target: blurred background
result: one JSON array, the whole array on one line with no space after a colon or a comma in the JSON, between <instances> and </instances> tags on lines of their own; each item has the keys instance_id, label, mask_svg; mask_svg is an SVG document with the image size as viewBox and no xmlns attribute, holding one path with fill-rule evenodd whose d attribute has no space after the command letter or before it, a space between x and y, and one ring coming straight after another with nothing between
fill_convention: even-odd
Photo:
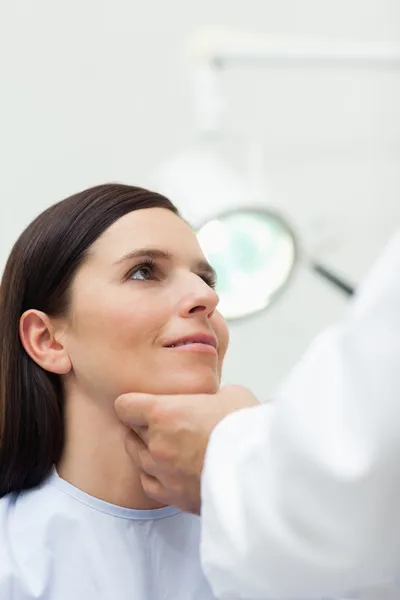
<instances>
[{"instance_id":1,"label":"blurred background","mask_svg":"<svg viewBox=\"0 0 400 600\"><path fill-rule=\"evenodd\" d=\"M233 193L223 200L223 208L240 204L242 196L286 215L297 234L306 255L313 257L355 284L359 282L400 221L400 67L393 64L287 64L237 60L227 64L213 62L212 50L223 46L255 49L271 44L285 49L319 41L339 50L360 43L368 55L369 48L397 49L400 42L400 3L396 0L224 0L184 1L93 0L60 2L52 0L21 0L0 3L0 162L1 168L0 225L0 270L17 236L35 215L49 205L88 186L113 180L172 192L171 198L196 226L218 213L218 188L212 176L208 182L192 163L197 154L216 157L228 166ZM319 331L344 314L348 298L312 272L303 259L284 294L266 310L231 323L231 346L226 362L224 381L249 385L262 399L267 397ZM184 175L171 184L168 168L177 156ZM215 67L218 75L211 85L203 65ZM200 202L198 190L198 176L202 181ZM191 167L184 163L191 156Z\"/></svg>"}]
</instances>

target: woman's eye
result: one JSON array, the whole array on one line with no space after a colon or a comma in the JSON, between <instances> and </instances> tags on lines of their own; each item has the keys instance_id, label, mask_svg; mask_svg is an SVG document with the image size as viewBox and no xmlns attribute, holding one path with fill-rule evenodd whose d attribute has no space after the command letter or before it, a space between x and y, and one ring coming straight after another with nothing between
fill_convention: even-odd
<instances>
[{"instance_id":1,"label":"woman's eye","mask_svg":"<svg viewBox=\"0 0 400 600\"><path fill-rule=\"evenodd\" d=\"M149 266L144 265L142 266L137 267L129 274L129 279L134 280L143 280L141 281L151 280L153 277L152 268Z\"/></svg>"},{"instance_id":2,"label":"woman's eye","mask_svg":"<svg viewBox=\"0 0 400 600\"><path fill-rule=\"evenodd\" d=\"M216 278L211 275L207 275L202 275L201 277L206 284L211 288L214 289L216 288Z\"/></svg>"}]
</instances>

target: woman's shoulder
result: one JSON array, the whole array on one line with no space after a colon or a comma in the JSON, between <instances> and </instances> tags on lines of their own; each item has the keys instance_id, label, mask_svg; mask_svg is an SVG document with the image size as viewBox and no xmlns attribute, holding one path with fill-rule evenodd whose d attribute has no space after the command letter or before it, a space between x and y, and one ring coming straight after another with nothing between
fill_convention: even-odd
<instances>
[{"instance_id":1,"label":"woman's shoulder","mask_svg":"<svg viewBox=\"0 0 400 600\"><path fill-rule=\"evenodd\" d=\"M12 493L0 499L0 546L4 547L7 543L13 550L15 557L19 552L25 555L29 552L40 551L42 544L44 548L49 547L49 541L55 538L54 532L57 531L58 535L64 531L68 532L75 527L79 527L79 522L83 518L74 502L54 484L54 476L50 475L42 484L34 488L16 493Z\"/></svg>"},{"instance_id":2,"label":"woman's shoulder","mask_svg":"<svg viewBox=\"0 0 400 600\"><path fill-rule=\"evenodd\" d=\"M42 526L53 519L55 514L68 513L68 500L52 483L52 476L49 476L42 484L34 488L18 492L14 492L0 498L0 530L5 527L11 533L16 528L18 533Z\"/></svg>"},{"instance_id":3,"label":"woman's shoulder","mask_svg":"<svg viewBox=\"0 0 400 600\"><path fill-rule=\"evenodd\" d=\"M71 519L71 512L68 507L68 499L47 481L36 488L18 493L11 493L0 499L0 599L7 598L37 598L42 596L36 595L35 586L47 580L51 569L51 556L55 548L58 533L63 530L72 532L74 528Z\"/></svg>"},{"instance_id":4,"label":"woman's shoulder","mask_svg":"<svg viewBox=\"0 0 400 600\"><path fill-rule=\"evenodd\" d=\"M13 503L14 499L12 494L11 494L0 499L0 598L12 598L13 588L12 590L13 578L15 577L9 544L7 537L7 525L9 509Z\"/></svg>"},{"instance_id":5,"label":"woman's shoulder","mask_svg":"<svg viewBox=\"0 0 400 600\"><path fill-rule=\"evenodd\" d=\"M36 514L36 507L35 502L28 502L29 506L25 503L25 509L21 510L19 499L25 494L12 493L0 498L0 598L31 598L24 591L26 574L23 560L30 554L29 548L33 540L32 532L29 531L30 527L34 526ZM42 551L40 540L36 540L36 551ZM27 500L30 493L26 493Z\"/></svg>"}]
</instances>

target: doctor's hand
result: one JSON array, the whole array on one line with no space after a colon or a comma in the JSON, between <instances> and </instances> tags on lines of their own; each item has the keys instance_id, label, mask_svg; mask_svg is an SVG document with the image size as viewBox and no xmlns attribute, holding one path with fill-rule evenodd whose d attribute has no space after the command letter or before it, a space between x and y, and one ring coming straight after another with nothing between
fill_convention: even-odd
<instances>
[{"instance_id":1,"label":"doctor's hand","mask_svg":"<svg viewBox=\"0 0 400 600\"><path fill-rule=\"evenodd\" d=\"M201 478L205 455L210 436L216 425L226 416L234 411L258 405L258 401L249 390L240 386L227 386L216 394L178 395L149 395L140 393L124 394L116 400L115 407L118 417L133 430L127 441L127 450L141 470L141 483L146 494L160 503L176 506L184 511L200 514L201 502Z\"/></svg>"}]
</instances>

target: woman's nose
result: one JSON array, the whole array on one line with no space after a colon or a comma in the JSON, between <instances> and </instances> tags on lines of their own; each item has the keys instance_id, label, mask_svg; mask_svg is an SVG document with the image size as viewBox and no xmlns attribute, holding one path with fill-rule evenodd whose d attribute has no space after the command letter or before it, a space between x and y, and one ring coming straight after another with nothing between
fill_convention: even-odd
<instances>
[{"instance_id":1,"label":"woman's nose","mask_svg":"<svg viewBox=\"0 0 400 600\"><path fill-rule=\"evenodd\" d=\"M203 313L208 318L212 317L216 309L219 302L219 298L217 292L201 279L196 277L197 281L191 281L191 285L189 285L187 291L180 304L180 316L187 318L195 314Z\"/></svg>"}]
</instances>

